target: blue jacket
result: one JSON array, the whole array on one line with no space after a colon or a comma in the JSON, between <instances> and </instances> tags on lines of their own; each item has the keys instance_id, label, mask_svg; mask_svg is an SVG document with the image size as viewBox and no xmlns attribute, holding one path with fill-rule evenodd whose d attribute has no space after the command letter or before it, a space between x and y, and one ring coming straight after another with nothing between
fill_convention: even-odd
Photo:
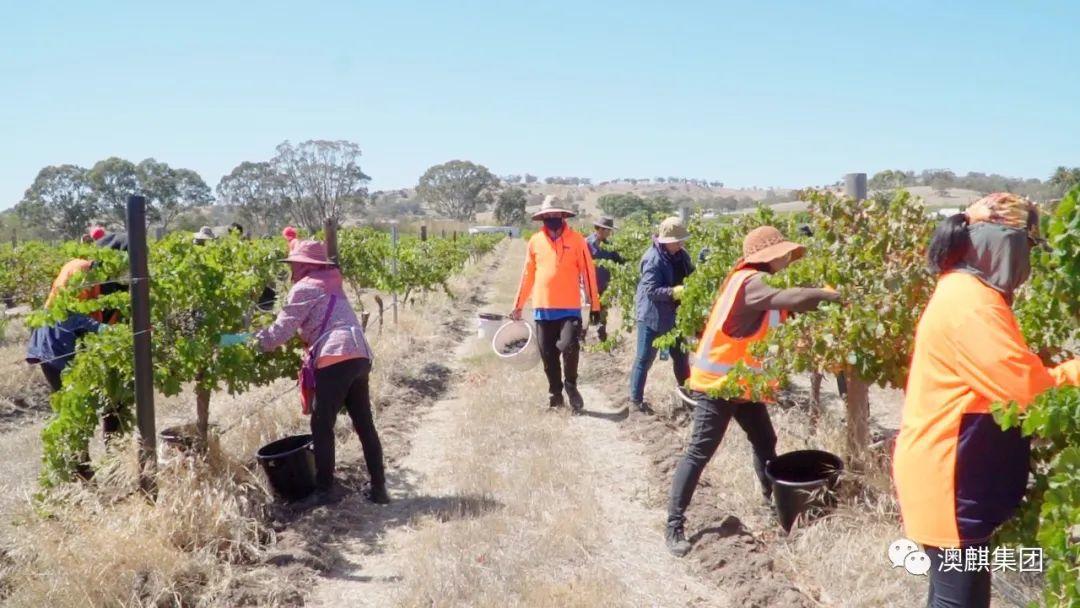
<instances>
[{"instance_id":1,"label":"blue jacket","mask_svg":"<svg viewBox=\"0 0 1080 608\"><path fill-rule=\"evenodd\" d=\"M63 321L54 325L35 328L31 334L26 359L28 363L48 365L58 370L63 370L74 356L77 338L87 333L97 332L101 324L87 315L72 313Z\"/></svg>"},{"instance_id":2,"label":"blue jacket","mask_svg":"<svg viewBox=\"0 0 1080 608\"><path fill-rule=\"evenodd\" d=\"M618 263L622 263L624 259L616 252L602 248L602 244L597 237L595 232L587 237L586 241L592 257L594 261L599 260L608 260ZM598 294L603 294L610 280L610 271L596 263L596 273L598 289Z\"/></svg>"},{"instance_id":3,"label":"blue jacket","mask_svg":"<svg viewBox=\"0 0 1080 608\"><path fill-rule=\"evenodd\" d=\"M681 265L683 278L693 272L694 266L688 253L683 249L673 256L667 254L660 244L654 243L643 256L640 264L641 276L637 288L635 298L636 320L652 330L662 334L674 329L677 304L673 296L673 287L682 284L682 279L676 280L676 265Z\"/></svg>"}]
</instances>

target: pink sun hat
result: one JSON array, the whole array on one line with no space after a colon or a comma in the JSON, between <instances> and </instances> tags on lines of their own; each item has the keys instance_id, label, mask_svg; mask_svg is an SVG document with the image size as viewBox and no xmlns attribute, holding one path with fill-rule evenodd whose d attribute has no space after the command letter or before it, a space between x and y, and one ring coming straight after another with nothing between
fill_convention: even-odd
<instances>
[{"instance_id":1,"label":"pink sun hat","mask_svg":"<svg viewBox=\"0 0 1080 608\"><path fill-rule=\"evenodd\" d=\"M296 241L295 246L291 251L289 256L280 261L287 262L293 262L326 265L333 265L334 263L329 261L325 245L321 241L308 240L306 241Z\"/></svg>"}]
</instances>

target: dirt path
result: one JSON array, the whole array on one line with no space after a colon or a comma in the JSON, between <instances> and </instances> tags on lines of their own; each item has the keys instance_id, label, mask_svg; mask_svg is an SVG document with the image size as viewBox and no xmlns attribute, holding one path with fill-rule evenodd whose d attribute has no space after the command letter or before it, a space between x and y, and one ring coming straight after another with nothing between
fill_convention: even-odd
<instances>
[{"instance_id":1,"label":"dirt path","mask_svg":"<svg viewBox=\"0 0 1080 608\"><path fill-rule=\"evenodd\" d=\"M507 372L475 338L467 338L449 356L451 378L444 397L427 410L407 438L411 450L390 469L391 506L378 507L347 501L333 510L356 509L358 517L346 518L359 528L336 529L340 539L329 542L336 554L335 566L318 579L305 605L326 607L363 606L727 606L726 593L704 582L694 562L672 559L663 548L662 511L646 505L648 463L639 445L621 436L609 399L601 391L582 386L590 415L571 418L565 413L548 413L540 368L523 373ZM516 241L507 254L506 261L490 277L487 310L507 309L517 280L524 244Z\"/></svg>"}]
</instances>

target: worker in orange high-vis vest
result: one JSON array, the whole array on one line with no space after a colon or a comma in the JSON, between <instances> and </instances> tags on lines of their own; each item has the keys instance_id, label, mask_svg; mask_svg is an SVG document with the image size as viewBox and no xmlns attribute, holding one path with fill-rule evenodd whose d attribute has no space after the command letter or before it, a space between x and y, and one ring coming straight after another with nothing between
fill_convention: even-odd
<instances>
[{"instance_id":1,"label":"worker in orange high-vis vest","mask_svg":"<svg viewBox=\"0 0 1080 608\"><path fill-rule=\"evenodd\" d=\"M745 399L721 399L708 396L725 386L729 372L740 363L751 369L760 369L761 364L750 352L751 346L765 339L769 329L780 324L790 312L806 312L816 309L821 302L839 300L839 295L831 289L797 288L778 290L763 282L767 275L782 270L805 253L804 246L788 241L775 227L763 226L750 232L744 239L743 256L721 286L695 354L691 358L690 376L686 384L695 403L692 434L689 445L674 474L668 510L666 540L669 550L680 558L692 549L684 533L685 514L703 470L717 449L732 418L743 428L753 446L753 464L767 501L771 496L771 486L765 474L765 464L775 456L776 436L765 404Z\"/></svg>"},{"instance_id":2,"label":"worker in orange high-vis vest","mask_svg":"<svg viewBox=\"0 0 1080 608\"><path fill-rule=\"evenodd\" d=\"M928 251L931 268L941 276L917 328L900 429L895 448L893 471L906 537L923 545L931 561L928 607L960 606L975 608L990 607L991 571L943 566L947 548L991 552L988 541L996 528L1012 516L1025 494L1030 460L1030 441L1016 428L1002 431L989 410L994 402L1016 402L1026 407L1038 394L1054 386L1080 384L1080 359L1049 369L1027 346L1011 309L1013 293L1029 276L1032 245L1037 241L1038 214L1034 205L1020 196L1001 193L980 199L964 213L949 217L937 228Z\"/></svg>"},{"instance_id":3,"label":"worker in orange high-vis vest","mask_svg":"<svg viewBox=\"0 0 1080 608\"><path fill-rule=\"evenodd\" d=\"M592 320L597 320L601 311L594 263L586 239L566 224L566 218L574 216L573 212L556 206L553 197L548 196L532 219L543 221L543 227L529 239L523 273L511 317L521 321L523 306L532 298L538 341L549 390L549 407L556 408L564 405L563 394L564 387L574 415L583 411L583 399L577 388L579 349L582 336L581 299L582 287L589 300Z\"/></svg>"}]
</instances>

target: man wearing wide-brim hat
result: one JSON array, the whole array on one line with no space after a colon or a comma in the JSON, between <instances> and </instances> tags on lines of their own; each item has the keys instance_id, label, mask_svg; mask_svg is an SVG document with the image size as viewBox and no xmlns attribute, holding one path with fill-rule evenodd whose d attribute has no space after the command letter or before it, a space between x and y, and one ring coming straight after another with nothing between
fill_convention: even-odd
<instances>
[{"instance_id":1,"label":"man wearing wide-brim hat","mask_svg":"<svg viewBox=\"0 0 1080 608\"><path fill-rule=\"evenodd\" d=\"M616 230L613 217L604 216L593 222L594 232L585 239L594 262L604 260L619 264L623 263L622 257L616 252L605 247L606 243ZM602 341L607 340L606 324L607 310L601 306L601 311L592 315L590 325L596 325L598 338ZM599 294L602 298L610 279L610 270L600 264L596 264L596 275Z\"/></svg>"},{"instance_id":2,"label":"man wearing wide-brim hat","mask_svg":"<svg viewBox=\"0 0 1080 608\"><path fill-rule=\"evenodd\" d=\"M566 219L575 213L556 204L554 197L548 195L532 218L542 222L543 226L528 242L525 263L511 318L521 320L523 307L531 297L541 355L549 389L549 407L556 408L564 405L563 394L564 388L572 410L576 415L583 410L583 400L577 386L581 326L581 289L583 285L592 313L600 312L600 305L595 266L585 239L566 223Z\"/></svg>"},{"instance_id":3,"label":"man wearing wide-brim hat","mask_svg":"<svg viewBox=\"0 0 1080 608\"><path fill-rule=\"evenodd\" d=\"M765 340L770 330L784 321L790 312L806 312L814 310L823 302L836 302L840 296L832 289L797 288L779 289L768 286L763 280L769 275L782 270L805 254L805 246L786 239L779 230L771 226L762 226L751 231L744 239L742 257L722 284L696 351L691 360L690 376L686 383L690 398L695 402L693 429L689 445L674 474L668 511L666 541L669 551L678 556L684 556L691 548L684 531L685 513L702 472L719 445L732 417L746 433L753 449L753 464L766 501L770 501L772 489L765 473L765 464L775 456L776 435L765 403L752 400L749 387L727 386L729 372L741 364L752 372L761 369L762 363L752 354L754 345ZM732 388L743 396L725 399L711 396Z\"/></svg>"},{"instance_id":4,"label":"man wearing wide-brim hat","mask_svg":"<svg viewBox=\"0 0 1080 608\"><path fill-rule=\"evenodd\" d=\"M209 226L202 226L193 236L193 242L196 244L201 245L216 239L217 237Z\"/></svg>"},{"instance_id":5,"label":"man wearing wide-brim hat","mask_svg":"<svg viewBox=\"0 0 1080 608\"><path fill-rule=\"evenodd\" d=\"M648 373L658 353L654 341L674 328L684 281L694 272L694 265L684 246L689 237L689 232L679 217L668 217L661 222L652 244L643 255L640 264L641 272L635 295L635 312L637 344L629 385L628 417L636 413L652 413L652 409L643 400ZM680 339L669 352L678 385L684 384L690 372L687 354Z\"/></svg>"}]
</instances>

